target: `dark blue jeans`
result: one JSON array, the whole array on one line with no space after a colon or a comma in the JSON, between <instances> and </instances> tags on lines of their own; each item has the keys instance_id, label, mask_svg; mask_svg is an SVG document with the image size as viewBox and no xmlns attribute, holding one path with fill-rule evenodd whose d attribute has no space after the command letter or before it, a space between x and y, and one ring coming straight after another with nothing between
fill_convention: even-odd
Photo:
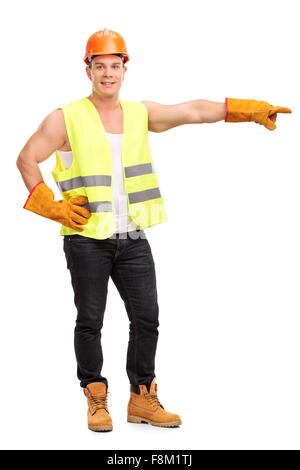
<instances>
[{"instance_id":1,"label":"dark blue jeans","mask_svg":"<svg viewBox=\"0 0 300 470\"><path fill-rule=\"evenodd\" d=\"M129 336L126 371L131 385L145 384L151 382L155 375L155 358L158 336L158 322L159 309L157 299L155 267L150 246L143 230L113 235L109 239L99 240L79 235L72 235L64 236L64 250L74 292L74 302L77 309L77 316L74 334L74 342L77 365L77 374L81 387L86 387L89 383L99 381L104 382L108 385L107 379L101 375L103 360L101 341L101 332L106 304L108 283L110 275L123 300L129 319Z\"/></svg>"}]
</instances>

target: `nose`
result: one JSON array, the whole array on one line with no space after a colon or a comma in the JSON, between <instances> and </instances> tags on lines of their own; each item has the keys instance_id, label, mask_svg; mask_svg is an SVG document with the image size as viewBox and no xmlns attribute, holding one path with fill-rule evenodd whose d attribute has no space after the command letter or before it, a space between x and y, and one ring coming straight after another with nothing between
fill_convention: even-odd
<instances>
[{"instance_id":1,"label":"nose","mask_svg":"<svg viewBox=\"0 0 300 470\"><path fill-rule=\"evenodd\" d=\"M104 72L103 70L104 75L111 75L112 73L111 68L108 66L104 66Z\"/></svg>"},{"instance_id":2,"label":"nose","mask_svg":"<svg viewBox=\"0 0 300 470\"><path fill-rule=\"evenodd\" d=\"M112 79L113 75L112 77L112 74L111 74L107 72L107 73L104 74L104 78L107 79Z\"/></svg>"}]
</instances>

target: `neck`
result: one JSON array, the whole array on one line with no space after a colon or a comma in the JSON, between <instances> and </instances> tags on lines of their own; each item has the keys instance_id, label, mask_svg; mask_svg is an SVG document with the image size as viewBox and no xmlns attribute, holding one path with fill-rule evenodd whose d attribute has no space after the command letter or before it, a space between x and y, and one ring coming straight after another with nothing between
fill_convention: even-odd
<instances>
[{"instance_id":1,"label":"neck","mask_svg":"<svg viewBox=\"0 0 300 470\"><path fill-rule=\"evenodd\" d=\"M121 108L118 95L116 96L99 96L93 89L93 92L88 97L92 102L98 110L110 112L116 111L121 109Z\"/></svg>"}]
</instances>

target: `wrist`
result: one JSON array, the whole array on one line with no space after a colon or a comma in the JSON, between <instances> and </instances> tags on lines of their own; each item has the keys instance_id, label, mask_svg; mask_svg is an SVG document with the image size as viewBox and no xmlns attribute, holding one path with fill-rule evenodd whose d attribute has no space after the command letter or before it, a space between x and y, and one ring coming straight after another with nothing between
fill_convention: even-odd
<instances>
[{"instance_id":1,"label":"wrist","mask_svg":"<svg viewBox=\"0 0 300 470\"><path fill-rule=\"evenodd\" d=\"M41 181L37 183L31 190L23 207L24 208L26 208L26 204L28 203L29 199L36 188L36 187L42 183L44 182L42 181Z\"/></svg>"},{"instance_id":2,"label":"wrist","mask_svg":"<svg viewBox=\"0 0 300 470\"><path fill-rule=\"evenodd\" d=\"M226 96L225 101L226 113L224 121L227 122L228 114L228 99Z\"/></svg>"}]
</instances>

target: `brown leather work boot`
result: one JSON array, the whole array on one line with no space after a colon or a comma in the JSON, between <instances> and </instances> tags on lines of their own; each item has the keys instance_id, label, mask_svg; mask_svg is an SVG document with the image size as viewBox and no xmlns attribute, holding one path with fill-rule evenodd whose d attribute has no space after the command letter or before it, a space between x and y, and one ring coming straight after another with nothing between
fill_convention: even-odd
<instances>
[{"instance_id":1,"label":"brown leather work boot","mask_svg":"<svg viewBox=\"0 0 300 470\"><path fill-rule=\"evenodd\" d=\"M149 423L155 426L166 427L174 427L179 426L182 422L179 415L167 412L159 401L157 394L157 385L155 382L155 378L153 378L148 392L146 385L130 386L131 396L128 405L128 412L127 421L133 423Z\"/></svg>"},{"instance_id":2,"label":"brown leather work boot","mask_svg":"<svg viewBox=\"0 0 300 470\"><path fill-rule=\"evenodd\" d=\"M112 420L109 414L107 406L107 395L108 393L106 384L102 382L94 382L87 385L87 386L84 390L84 394L86 395L88 403L88 410L87 414L88 418L88 428L93 431L111 431L113 428L112 424Z\"/></svg>"}]
</instances>

